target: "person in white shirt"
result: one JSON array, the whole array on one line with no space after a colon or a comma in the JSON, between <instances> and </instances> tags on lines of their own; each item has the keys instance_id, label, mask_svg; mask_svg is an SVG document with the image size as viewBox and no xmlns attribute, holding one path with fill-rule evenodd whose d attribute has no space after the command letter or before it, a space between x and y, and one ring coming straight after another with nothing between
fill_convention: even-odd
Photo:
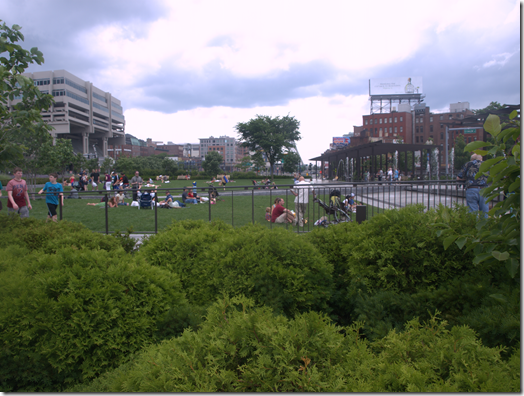
<instances>
[{"instance_id":1,"label":"person in white shirt","mask_svg":"<svg viewBox=\"0 0 524 396\"><path fill-rule=\"evenodd\" d=\"M308 201L310 192L312 189L310 183L306 182L304 177L300 176L294 188L290 190L295 197L294 204L295 202L295 210L297 217L298 225L303 228L304 225L304 217L307 210Z\"/></svg>"}]
</instances>

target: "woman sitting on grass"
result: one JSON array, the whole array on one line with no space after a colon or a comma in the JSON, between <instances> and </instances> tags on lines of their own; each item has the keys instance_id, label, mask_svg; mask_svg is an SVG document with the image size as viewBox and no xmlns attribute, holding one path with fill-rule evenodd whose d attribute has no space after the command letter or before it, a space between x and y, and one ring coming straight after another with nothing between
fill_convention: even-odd
<instances>
[{"instance_id":1,"label":"woman sitting on grass","mask_svg":"<svg viewBox=\"0 0 524 396\"><path fill-rule=\"evenodd\" d=\"M108 202L108 205L110 208L114 208L118 206L115 197L111 197ZM105 205L105 198L102 198L103 202L97 203L87 203L87 205L91 206L104 207Z\"/></svg>"}]
</instances>

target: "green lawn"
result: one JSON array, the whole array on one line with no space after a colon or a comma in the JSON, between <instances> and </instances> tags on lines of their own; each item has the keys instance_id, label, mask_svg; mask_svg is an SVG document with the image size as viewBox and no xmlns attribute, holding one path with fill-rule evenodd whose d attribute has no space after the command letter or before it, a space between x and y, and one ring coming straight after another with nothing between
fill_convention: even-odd
<instances>
[{"instance_id":1,"label":"green lawn","mask_svg":"<svg viewBox=\"0 0 524 396\"><path fill-rule=\"evenodd\" d=\"M240 226L253 222L266 225L268 227L279 227L293 229L298 229L290 225L269 223L265 219L265 213L266 207L271 206L276 197L281 197L285 199L287 208L294 210L294 197L288 190L286 198L286 189L272 190L272 195L263 196L249 195L241 196L219 188L215 183L220 195L216 205L202 204L188 204L186 208L170 209L157 208L157 230L161 230L167 227L173 221L191 219L201 219L206 221L220 219L229 225ZM109 232L119 231L123 232L132 227L134 233L153 233L155 229L155 211L150 209L140 209L128 206L120 206L116 208L108 208L108 228ZM99 232L106 232L105 208L89 206L86 203L98 203L101 199L65 199L62 215L64 220L82 223L91 230ZM304 228L299 230L308 231L313 229L313 223L326 213L314 202L311 195L306 216L308 221ZM44 197L37 196L42 199L31 200L33 208L30 212L31 217L42 219L47 218L47 210ZM167 188L182 187L188 185L188 181L178 180L166 185L159 185L160 188ZM198 193L207 197L207 192L203 194L199 188L208 187L204 180L197 182ZM379 212L378 208L368 207L368 217ZM241 180L236 183L230 184L240 186L249 185L248 180ZM4 206L3 212L6 213L6 197L5 190L2 199ZM279 181L278 184L293 183L293 179ZM182 201L175 196L182 194L179 190L171 192L177 200ZM159 191L160 200L165 196L165 191ZM321 195L321 199L327 202L328 198ZM131 199L125 201L130 203Z\"/></svg>"}]
</instances>

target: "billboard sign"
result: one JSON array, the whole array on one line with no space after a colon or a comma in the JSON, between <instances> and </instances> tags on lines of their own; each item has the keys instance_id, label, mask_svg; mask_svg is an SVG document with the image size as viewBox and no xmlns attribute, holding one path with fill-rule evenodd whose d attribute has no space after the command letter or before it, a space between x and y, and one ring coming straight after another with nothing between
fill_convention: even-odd
<instances>
[{"instance_id":1,"label":"billboard sign","mask_svg":"<svg viewBox=\"0 0 524 396\"><path fill-rule=\"evenodd\" d=\"M370 95L394 95L415 94L419 94L423 93L422 77L398 77L400 78L376 79L370 79L369 92Z\"/></svg>"},{"instance_id":2,"label":"billboard sign","mask_svg":"<svg viewBox=\"0 0 524 396\"><path fill-rule=\"evenodd\" d=\"M333 137L333 146L336 147L342 147L346 146L350 144L350 138L348 137Z\"/></svg>"}]
</instances>

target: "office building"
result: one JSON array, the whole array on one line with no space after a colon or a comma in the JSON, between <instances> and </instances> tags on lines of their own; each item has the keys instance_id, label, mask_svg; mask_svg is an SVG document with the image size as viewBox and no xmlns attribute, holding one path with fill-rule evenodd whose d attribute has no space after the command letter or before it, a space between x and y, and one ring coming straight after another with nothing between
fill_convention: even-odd
<instances>
[{"instance_id":1,"label":"office building","mask_svg":"<svg viewBox=\"0 0 524 396\"><path fill-rule=\"evenodd\" d=\"M61 138L70 139L75 151L81 153L88 158L102 158L107 156L109 147L117 145L125 145L125 120L121 101L108 92L102 90L91 83L83 80L65 70L32 72L22 74L32 79L41 92L53 95L56 103L47 110L42 112L43 120L54 128L51 132L53 139ZM12 103L17 103L17 98Z\"/></svg>"}]
</instances>

